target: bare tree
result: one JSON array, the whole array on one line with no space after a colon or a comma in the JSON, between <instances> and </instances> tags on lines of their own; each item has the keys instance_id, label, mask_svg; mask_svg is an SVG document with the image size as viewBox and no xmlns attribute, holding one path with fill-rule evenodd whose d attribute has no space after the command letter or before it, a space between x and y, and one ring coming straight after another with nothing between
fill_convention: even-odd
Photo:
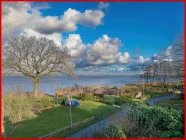
<instances>
[{"instance_id":1,"label":"bare tree","mask_svg":"<svg viewBox=\"0 0 186 140\"><path fill-rule=\"evenodd\" d=\"M157 77L156 76L157 80L157 86L158 84L161 79L161 74L160 63L158 61L157 63L156 66L157 64L156 71L157 71L156 75Z\"/></svg>"},{"instance_id":2,"label":"bare tree","mask_svg":"<svg viewBox=\"0 0 186 140\"><path fill-rule=\"evenodd\" d=\"M146 79L147 84L148 83L151 77L152 73L152 64L151 66L150 64L146 66L144 70L144 76Z\"/></svg>"},{"instance_id":3,"label":"bare tree","mask_svg":"<svg viewBox=\"0 0 186 140\"><path fill-rule=\"evenodd\" d=\"M153 83L156 78L158 82L159 78L158 80L160 73L159 65L156 61L156 63L154 63L152 67L153 67L152 70L152 81Z\"/></svg>"},{"instance_id":4,"label":"bare tree","mask_svg":"<svg viewBox=\"0 0 186 140\"><path fill-rule=\"evenodd\" d=\"M178 81L180 77L183 77L184 73L184 34L179 34L176 39L174 44L172 45L174 46L172 56L173 62L172 64L174 68L174 72L175 74L178 78Z\"/></svg>"},{"instance_id":5,"label":"bare tree","mask_svg":"<svg viewBox=\"0 0 186 140\"><path fill-rule=\"evenodd\" d=\"M40 79L53 73L57 72L61 73L65 75L74 75L73 68L73 64L71 61L71 57L68 53L68 52L66 48L58 47L54 42L54 41L46 39L45 37L42 37L38 39L37 38L33 36L34 37L16 36L18 37L13 37L9 39L9 40L3 47L3 68L8 70L9 71L15 71L19 72L33 80L34 94L35 95L39 94L38 93L38 86Z\"/></svg>"},{"instance_id":6,"label":"bare tree","mask_svg":"<svg viewBox=\"0 0 186 140\"><path fill-rule=\"evenodd\" d=\"M181 61L183 64L184 58L184 34L179 34L176 39L174 45L173 43L174 48L173 51L174 53L172 55L174 61Z\"/></svg>"},{"instance_id":7,"label":"bare tree","mask_svg":"<svg viewBox=\"0 0 186 140\"><path fill-rule=\"evenodd\" d=\"M161 76L163 76L164 85L165 85L166 79L169 75L170 77L172 73L171 65L169 61L164 61L160 63L160 70Z\"/></svg>"}]
</instances>

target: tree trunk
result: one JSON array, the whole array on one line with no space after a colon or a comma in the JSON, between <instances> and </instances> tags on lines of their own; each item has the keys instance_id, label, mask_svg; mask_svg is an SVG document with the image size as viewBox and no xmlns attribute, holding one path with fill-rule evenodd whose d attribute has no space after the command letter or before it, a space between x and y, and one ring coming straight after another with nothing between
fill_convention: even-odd
<instances>
[{"instance_id":1,"label":"tree trunk","mask_svg":"<svg viewBox=\"0 0 186 140\"><path fill-rule=\"evenodd\" d=\"M33 86L34 88L34 96L37 96L38 94L38 90L39 80L40 79L36 78L35 77Z\"/></svg>"},{"instance_id":2,"label":"tree trunk","mask_svg":"<svg viewBox=\"0 0 186 140\"><path fill-rule=\"evenodd\" d=\"M164 77L164 88L165 88L166 76L165 74Z\"/></svg>"},{"instance_id":3,"label":"tree trunk","mask_svg":"<svg viewBox=\"0 0 186 140\"><path fill-rule=\"evenodd\" d=\"M179 77L177 83L177 89L179 85Z\"/></svg>"},{"instance_id":4,"label":"tree trunk","mask_svg":"<svg viewBox=\"0 0 186 140\"><path fill-rule=\"evenodd\" d=\"M165 81L166 77L164 74L164 85L166 81L166 79Z\"/></svg>"}]
</instances>

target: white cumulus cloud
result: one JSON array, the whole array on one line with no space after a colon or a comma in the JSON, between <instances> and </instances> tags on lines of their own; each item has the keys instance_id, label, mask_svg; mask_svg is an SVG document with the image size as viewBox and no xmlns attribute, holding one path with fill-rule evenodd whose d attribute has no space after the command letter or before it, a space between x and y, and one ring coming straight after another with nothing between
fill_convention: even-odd
<instances>
[{"instance_id":1,"label":"white cumulus cloud","mask_svg":"<svg viewBox=\"0 0 186 140\"><path fill-rule=\"evenodd\" d=\"M88 9L83 12L70 8L65 11L59 16L43 16L41 10L42 9L46 9L51 8L49 4L45 3L36 4L25 2L20 2L16 3L10 2L3 2L2 22L3 40L7 40L11 35L23 35L28 37L32 36L36 36L37 38L41 37L45 37L53 41L59 46L68 48L69 52L72 56L73 60L77 67L102 66L107 66L117 64L125 64L129 63L130 55L128 52L119 52L119 48L123 45L120 39L116 37L116 38L111 37L106 34L99 38L93 42L88 44L84 44L80 34L69 34L63 41L63 37L61 33L66 32L72 32L78 30L78 24L84 26L91 27L89 28L94 28L98 26L103 24L103 19L105 15L102 9L108 8L110 3L99 3L98 9L92 10Z\"/></svg>"},{"instance_id":2,"label":"white cumulus cloud","mask_svg":"<svg viewBox=\"0 0 186 140\"><path fill-rule=\"evenodd\" d=\"M121 41L117 38L111 38L107 35L106 34L101 38L100 38L97 40L92 44L88 44L89 51L88 60L89 60L91 64L96 64L103 65L119 63L127 63L128 60L130 56L127 52L123 54L120 54L122 53L118 51L120 46L122 46L122 45Z\"/></svg>"},{"instance_id":3,"label":"white cumulus cloud","mask_svg":"<svg viewBox=\"0 0 186 140\"><path fill-rule=\"evenodd\" d=\"M3 2L2 5L3 5L2 16L2 22L3 28L2 26L3 36L3 41L5 41L12 35L17 35L21 33L26 29L31 29L36 32L37 32L42 35L42 34L51 35L55 33L70 32L76 31L78 28L77 29L77 24L81 24L80 25L89 27L94 28L99 25L103 24L102 21L103 17L105 16L104 12L100 9L90 10L88 9L83 12L78 11L74 9L69 8L60 16L42 16L42 14L40 10L45 9L51 8L49 4L45 3L35 4L27 2L16 2L18 3L10 2Z\"/></svg>"},{"instance_id":4,"label":"white cumulus cloud","mask_svg":"<svg viewBox=\"0 0 186 140\"><path fill-rule=\"evenodd\" d=\"M100 38L99 38L96 40L91 44L84 44L79 34L69 34L69 35L64 41L63 45L68 48L69 52L72 56L75 63L76 63L76 67L81 67L96 66L103 66L117 64L125 64L129 62L130 54L127 52L123 53L119 52L119 47L123 46L122 45L121 40L120 42L119 38L112 38L105 34Z\"/></svg>"},{"instance_id":5,"label":"white cumulus cloud","mask_svg":"<svg viewBox=\"0 0 186 140\"><path fill-rule=\"evenodd\" d=\"M77 58L83 58L84 52L85 54L86 47L85 43L84 45L79 34L69 34L68 38L65 40L64 46L67 47L67 48L69 51L72 57Z\"/></svg>"},{"instance_id":6,"label":"white cumulus cloud","mask_svg":"<svg viewBox=\"0 0 186 140\"><path fill-rule=\"evenodd\" d=\"M127 52L126 52L122 55L123 54L119 53L119 62L122 64L128 63L129 62L130 54Z\"/></svg>"},{"instance_id":7,"label":"white cumulus cloud","mask_svg":"<svg viewBox=\"0 0 186 140\"><path fill-rule=\"evenodd\" d=\"M100 10L87 10L83 13L80 12L74 9L69 8L68 10L64 12L64 14L59 17L57 16L47 16L40 19L37 24L36 30L41 33L45 34L49 34L57 32L69 32L76 31L77 29L77 24L90 27L95 27L101 24L102 24L102 18L104 17L104 13Z\"/></svg>"},{"instance_id":8,"label":"white cumulus cloud","mask_svg":"<svg viewBox=\"0 0 186 140\"><path fill-rule=\"evenodd\" d=\"M98 5L99 10L100 9L104 9L108 8L110 4L108 3L100 2Z\"/></svg>"},{"instance_id":9,"label":"white cumulus cloud","mask_svg":"<svg viewBox=\"0 0 186 140\"><path fill-rule=\"evenodd\" d=\"M2 13L2 31L3 39L4 41L8 39L11 35L13 35L18 32L22 32L22 30L28 28L32 28L36 26L36 21L37 21L41 18L41 14L38 10L31 7L30 3L22 2L15 2L17 3L11 2L3 2L2 5L3 8Z\"/></svg>"},{"instance_id":10,"label":"white cumulus cloud","mask_svg":"<svg viewBox=\"0 0 186 140\"><path fill-rule=\"evenodd\" d=\"M59 33L55 33L48 35L44 35L35 31L31 29L26 29L19 35L23 35L28 37L32 36L36 36L36 38L42 37L46 37L48 39L53 40L56 44L58 46L62 46L62 35Z\"/></svg>"},{"instance_id":11,"label":"white cumulus cloud","mask_svg":"<svg viewBox=\"0 0 186 140\"><path fill-rule=\"evenodd\" d=\"M172 53L172 46L169 46L164 53L165 56L170 56Z\"/></svg>"}]
</instances>

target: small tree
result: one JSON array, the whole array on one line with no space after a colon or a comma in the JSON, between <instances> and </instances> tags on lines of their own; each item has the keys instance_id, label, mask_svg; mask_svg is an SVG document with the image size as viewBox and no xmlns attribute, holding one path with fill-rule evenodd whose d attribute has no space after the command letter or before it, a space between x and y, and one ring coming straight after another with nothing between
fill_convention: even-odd
<instances>
[{"instance_id":1,"label":"small tree","mask_svg":"<svg viewBox=\"0 0 186 140\"><path fill-rule=\"evenodd\" d=\"M51 74L52 73L59 72L65 75L74 75L73 70L73 65L71 61L71 57L68 53L68 52L66 48L58 47L54 42L54 41L46 39L45 37L42 37L38 39L33 36L34 37L17 36L19 37L14 37L10 38L8 42L3 46L3 67L7 72L7 70L10 72L15 71L19 72L33 80L34 94L35 95L39 94L38 93L38 86L39 82L42 78Z\"/></svg>"}]
</instances>

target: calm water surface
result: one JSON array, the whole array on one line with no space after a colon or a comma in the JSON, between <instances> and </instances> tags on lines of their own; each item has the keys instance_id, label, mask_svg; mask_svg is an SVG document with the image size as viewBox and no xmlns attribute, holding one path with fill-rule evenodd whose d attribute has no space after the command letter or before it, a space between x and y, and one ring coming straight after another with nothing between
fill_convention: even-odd
<instances>
[{"instance_id":1,"label":"calm water surface","mask_svg":"<svg viewBox=\"0 0 186 140\"><path fill-rule=\"evenodd\" d=\"M132 83L143 82L142 79L139 78L139 76L78 76L77 78L64 76L55 76L51 77L46 77L41 80L39 86L39 91L54 95L55 91L56 88L63 87L70 87L76 84L81 85L123 85L128 83ZM7 92L8 91L32 91L33 89L32 84L32 80L26 77L22 76L3 76L3 93Z\"/></svg>"}]
</instances>

